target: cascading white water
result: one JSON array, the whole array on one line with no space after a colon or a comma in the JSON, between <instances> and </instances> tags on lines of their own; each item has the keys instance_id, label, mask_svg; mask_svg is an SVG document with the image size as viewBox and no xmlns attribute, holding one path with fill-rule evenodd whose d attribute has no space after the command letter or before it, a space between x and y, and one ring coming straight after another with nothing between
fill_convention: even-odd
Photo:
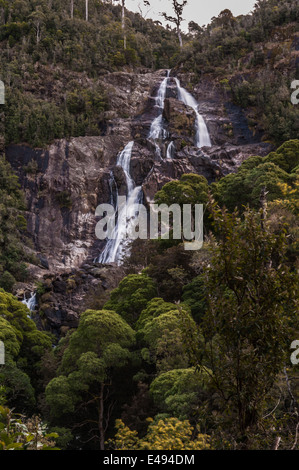
<instances>
[{"instance_id":1,"label":"cascading white water","mask_svg":"<svg viewBox=\"0 0 299 470\"><path fill-rule=\"evenodd\" d=\"M126 204L119 208L117 220L112 238L108 240L105 247L96 262L103 263L111 263L115 262L120 265L122 262L125 254L127 254L130 241L127 237L136 216L136 205L141 204L142 200L142 190L141 186L136 187L130 173L130 168L131 158L134 142L130 141L118 157L116 165L122 167L126 178L127 188L127 195ZM168 70L167 75L160 85L155 101L155 105L158 109L158 115L152 122L149 133L148 138L155 146L157 156L161 160L161 150L157 140L167 138L167 133L164 128L163 117L163 113L168 83L170 76L170 70ZM178 99L194 109L196 116L196 143L197 147L211 146L211 142L205 121L198 111L198 104L192 95L185 90L180 84L179 79L175 78L178 94ZM111 176L109 181L111 194L111 204L115 207L113 195L113 185L115 186L117 199L118 199L118 194L117 188L112 171ZM166 159L173 159L175 148L174 142L170 142L167 149Z\"/></svg>"},{"instance_id":2,"label":"cascading white water","mask_svg":"<svg viewBox=\"0 0 299 470\"><path fill-rule=\"evenodd\" d=\"M35 310L36 304L37 303L36 298L36 293L34 292L32 292L30 298L28 299L27 300L24 294L24 299L22 301L23 305L24 303L30 311L31 312ZM29 314L28 317L30 317Z\"/></svg>"},{"instance_id":3,"label":"cascading white water","mask_svg":"<svg viewBox=\"0 0 299 470\"><path fill-rule=\"evenodd\" d=\"M205 122L202 116L198 111L198 104L194 97L186 90L180 85L180 81L176 78L174 78L177 86L178 95L178 99L184 103L185 105L189 106L194 109L196 116L196 145L198 148L205 147L211 147L211 142L208 130Z\"/></svg>"},{"instance_id":4,"label":"cascading white water","mask_svg":"<svg viewBox=\"0 0 299 470\"><path fill-rule=\"evenodd\" d=\"M111 263L115 262L121 264L123 257L126 253L129 241L126 236L130 229L130 226L136 215L135 210L136 204L140 204L142 199L142 190L141 186L136 187L130 173L130 164L134 141L130 141L121 153L119 154L116 165L122 167L126 178L127 190L127 195L126 204L119 209L117 221L113 235L113 240L112 238L108 240L102 253L96 261L100 263ZM110 181L111 201L113 203L112 185L114 180L113 174L111 173Z\"/></svg>"},{"instance_id":5,"label":"cascading white water","mask_svg":"<svg viewBox=\"0 0 299 470\"><path fill-rule=\"evenodd\" d=\"M152 140L156 140L160 138L165 139L166 137L166 132L163 126L163 114L164 104L166 96L168 82L170 74L170 70L168 70L166 78L162 82L159 88L157 95L155 99L155 106L159 108L159 114L152 122L149 134L148 139Z\"/></svg>"},{"instance_id":6,"label":"cascading white water","mask_svg":"<svg viewBox=\"0 0 299 470\"><path fill-rule=\"evenodd\" d=\"M172 160L174 156L175 148L173 140L172 142L170 142L167 148L166 157L168 160Z\"/></svg>"}]
</instances>

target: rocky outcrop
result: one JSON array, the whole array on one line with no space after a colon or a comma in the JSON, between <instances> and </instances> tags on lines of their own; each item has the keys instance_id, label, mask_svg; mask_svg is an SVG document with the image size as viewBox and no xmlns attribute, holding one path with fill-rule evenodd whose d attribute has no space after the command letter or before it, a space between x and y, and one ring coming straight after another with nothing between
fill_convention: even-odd
<instances>
[{"instance_id":1,"label":"rocky outcrop","mask_svg":"<svg viewBox=\"0 0 299 470\"><path fill-rule=\"evenodd\" d=\"M48 149L36 151L24 146L12 146L7 149L7 157L19 175L21 184L27 197L28 205L28 229L33 239L36 250L47 267L54 272L79 267L88 256L91 248L95 241L95 211L98 204L109 201L110 196L109 179L109 167L115 164L116 155L123 142L123 137L109 137L85 137L55 142Z\"/></svg>"},{"instance_id":2,"label":"rocky outcrop","mask_svg":"<svg viewBox=\"0 0 299 470\"><path fill-rule=\"evenodd\" d=\"M27 299L33 291L36 290L36 307L31 313L31 317L36 323L40 329L49 331L58 337L65 335L68 330L77 327L80 315L83 312L87 309L101 309L108 298L109 292L118 285L121 280L125 275L125 270L119 267L113 266L100 266L91 262L92 263L85 263L78 269L67 270L58 274L47 271L39 274L38 290L34 285L23 284L19 283L17 287L16 294L19 299L23 301L24 295Z\"/></svg>"},{"instance_id":3,"label":"rocky outcrop","mask_svg":"<svg viewBox=\"0 0 299 470\"><path fill-rule=\"evenodd\" d=\"M168 128L168 135L170 140L181 138L185 139L185 141L188 141L191 146L194 141L195 133L195 114L193 109L185 105L181 102L174 98L168 98L165 100L164 111L164 116L167 122Z\"/></svg>"},{"instance_id":4,"label":"rocky outcrop","mask_svg":"<svg viewBox=\"0 0 299 470\"><path fill-rule=\"evenodd\" d=\"M195 128L195 111L178 100L175 81L170 78L163 113L163 126L167 135L166 139L155 142L148 140L149 129L153 120L158 116L159 110L155 104L155 96L166 71L136 74L124 73L108 74L102 77L112 108L100 118L105 122L102 137L82 137L58 140L45 149L33 149L25 145L11 145L6 150L7 157L18 175L28 203L28 230L32 238L38 266L30 266L32 278L27 286L18 286L18 294L20 298L34 288L34 279L39 279L46 291L38 295L40 325L60 334L62 329L76 326L79 314L87 305L86 300L92 288L102 297L105 291L113 288L124 274L119 267L92 264L103 248L104 242L96 238L95 231L96 222L95 211L98 204L111 202L111 172L113 171L115 189L121 196L127 193L126 179L123 169L115 166L118 154L130 141L134 140L130 172L135 184L142 187L145 201L151 201L156 193L167 182L178 178L185 173L195 173L203 175L210 182L236 169L242 161L251 155L266 155L269 151L269 145L262 143L249 127L243 111L230 103L214 84L205 82L190 88L191 77L180 75L181 82L199 101L199 111L205 119L211 136L212 147L199 149L194 146ZM173 142L171 158L166 158L169 142ZM157 144L160 148L160 156L157 152Z\"/></svg>"}]
</instances>

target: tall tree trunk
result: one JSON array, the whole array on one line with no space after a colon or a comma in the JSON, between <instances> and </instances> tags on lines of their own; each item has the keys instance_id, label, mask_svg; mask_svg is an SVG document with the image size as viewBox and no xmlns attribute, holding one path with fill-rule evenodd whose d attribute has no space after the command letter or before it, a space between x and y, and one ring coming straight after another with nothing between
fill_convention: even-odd
<instances>
[{"instance_id":1,"label":"tall tree trunk","mask_svg":"<svg viewBox=\"0 0 299 470\"><path fill-rule=\"evenodd\" d=\"M71 0L70 8L70 12L71 18L72 20L74 16L74 0Z\"/></svg>"},{"instance_id":2,"label":"tall tree trunk","mask_svg":"<svg viewBox=\"0 0 299 470\"><path fill-rule=\"evenodd\" d=\"M267 217L267 195L268 193L266 189L266 186L263 186L261 190L260 197L260 203L262 210L261 221L261 225L263 231L264 229L264 227L265 221Z\"/></svg>"},{"instance_id":3,"label":"tall tree trunk","mask_svg":"<svg viewBox=\"0 0 299 470\"><path fill-rule=\"evenodd\" d=\"M181 27L177 26L177 33L180 45L180 49L181 48L183 47L183 43L181 33L180 28Z\"/></svg>"},{"instance_id":4,"label":"tall tree trunk","mask_svg":"<svg viewBox=\"0 0 299 470\"><path fill-rule=\"evenodd\" d=\"M36 26L36 41L38 45L40 41L40 23L38 22Z\"/></svg>"},{"instance_id":5,"label":"tall tree trunk","mask_svg":"<svg viewBox=\"0 0 299 470\"><path fill-rule=\"evenodd\" d=\"M89 18L88 5L88 0L86 0L86 20L87 22Z\"/></svg>"},{"instance_id":6,"label":"tall tree trunk","mask_svg":"<svg viewBox=\"0 0 299 470\"><path fill-rule=\"evenodd\" d=\"M104 385L102 382L100 386L99 406L98 424L100 443L100 450L104 450L105 448L105 439L104 420Z\"/></svg>"},{"instance_id":7,"label":"tall tree trunk","mask_svg":"<svg viewBox=\"0 0 299 470\"><path fill-rule=\"evenodd\" d=\"M125 23L125 0L122 0L122 25L124 40L124 47L125 51L127 47L126 41L127 42L126 36Z\"/></svg>"}]
</instances>

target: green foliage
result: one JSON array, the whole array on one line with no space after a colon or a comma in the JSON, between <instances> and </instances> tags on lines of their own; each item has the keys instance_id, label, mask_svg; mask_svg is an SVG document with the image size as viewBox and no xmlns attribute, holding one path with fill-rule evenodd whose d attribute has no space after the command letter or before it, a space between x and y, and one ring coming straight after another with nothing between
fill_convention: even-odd
<instances>
[{"instance_id":1,"label":"green foliage","mask_svg":"<svg viewBox=\"0 0 299 470\"><path fill-rule=\"evenodd\" d=\"M94 353L96 357L100 357L104 362L105 367L110 367L110 360L122 361L121 357L123 353L126 360L127 354L127 349L132 343L134 339L134 332L120 316L113 311L105 310L100 311L88 310L81 315L78 329L71 335L69 343L63 357L61 369L64 373L68 373L75 369L77 361L81 358L83 362L81 355L90 352ZM90 362L94 356L88 356Z\"/></svg>"},{"instance_id":2,"label":"green foliage","mask_svg":"<svg viewBox=\"0 0 299 470\"><path fill-rule=\"evenodd\" d=\"M190 368L188 369L175 369L161 374L151 383L150 392L160 412L165 413L169 416L175 417L181 420L193 418L200 399L200 395L207 390L209 383L209 377L207 371L203 371L202 373L196 372L194 368Z\"/></svg>"},{"instance_id":3,"label":"green foliage","mask_svg":"<svg viewBox=\"0 0 299 470\"><path fill-rule=\"evenodd\" d=\"M78 328L70 335L69 342L63 354L61 366L58 371L59 375L51 380L45 390L46 401L50 409L51 417L58 418L65 415L76 416L77 407L90 408L92 413L97 415L97 429L95 433L93 421L86 420L83 416L83 425L87 425L87 433L91 433L91 439L98 441L102 450L104 445L105 427L104 422L109 423L111 403L107 402L114 370L118 370L127 365L131 355L129 349L134 343L135 336L134 332L126 322L115 312L106 310L96 311L88 310L81 315Z\"/></svg>"},{"instance_id":4,"label":"green foliage","mask_svg":"<svg viewBox=\"0 0 299 470\"><path fill-rule=\"evenodd\" d=\"M288 173L292 173L292 172L299 164L299 139L295 140L290 140L286 142L275 151L270 153L264 160L266 162L272 162L283 170Z\"/></svg>"},{"instance_id":5,"label":"green foliage","mask_svg":"<svg viewBox=\"0 0 299 470\"><path fill-rule=\"evenodd\" d=\"M166 313L173 311L177 307L172 303L166 302L161 298L154 298L148 302L146 308L142 311L138 320L136 323L135 328L137 331L143 328L147 322L160 315Z\"/></svg>"},{"instance_id":6,"label":"green foliage","mask_svg":"<svg viewBox=\"0 0 299 470\"><path fill-rule=\"evenodd\" d=\"M178 369L188 367L188 359L184 350L182 338L182 326L180 318L181 314L176 305L164 302L163 299L155 298L148 303L147 308L143 310L136 325L137 333L137 338L140 344L140 347L144 346L141 351L141 355L146 362L150 364L155 364L158 373L164 372L174 369ZM192 320L186 311L185 313L192 324Z\"/></svg>"},{"instance_id":7,"label":"green foliage","mask_svg":"<svg viewBox=\"0 0 299 470\"><path fill-rule=\"evenodd\" d=\"M153 422L148 418L149 424L148 431L145 437L140 439L136 431L132 431L120 420L116 420L116 428L117 432L114 440L109 440L109 445L112 449L121 450L207 450L211 449L209 442L209 436L203 434L197 433L196 438L193 438L194 430L187 420L181 421L175 418L169 418Z\"/></svg>"},{"instance_id":8,"label":"green foliage","mask_svg":"<svg viewBox=\"0 0 299 470\"><path fill-rule=\"evenodd\" d=\"M155 198L155 203L159 204L165 204L169 206L173 204L178 204L182 206L184 204L189 204L193 205L198 204L205 204L208 199L208 183L205 177L201 175L191 174L183 174L179 181L172 181L165 184L161 190L156 193Z\"/></svg>"},{"instance_id":9,"label":"green foliage","mask_svg":"<svg viewBox=\"0 0 299 470\"><path fill-rule=\"evenodd\" d=\"M0 287L4 289L4 290L8 292L12 292L14 284L15 284L16 280L13 275L8 272L9 271L4 271L4 272L1 276L0 283Z\"/></svg>"},{"instance_id":10,"label":"green foliage","mask_svg":"<svg viewBox=\"0 0 299 470\"><path fill-rule=\"evenodd\" d=\"M71 197L69 191L61 191L56 194L56 199L62 209L63 208L71 209L72 205Z\"/></svg>"},{"instance_id":11,"label":"green foliage","mask_svg":"<svg viewBox=\"0 0 299 470\"><path fill-rule=\"evenodd\" d=\"M207 307L206 300L207 294L205 291L204 280L202 276L197 276L188 284L183 288L182 300L191 310L192 316L197 323L201 322L204 315Z\"/></svg>"},{"instance_id":12,"label":"green foliage","mask_svg":"<svg viewBox=\"0 0 299 470\"><path fill-rule=\"evenodd\" d=\"M24 281L27 275L26 266L24 262L28 258L23 248L22 243L24 239L24 230L26 230L26 221L24 224L24 217L22 224L20 217L25 208L25 199L23 194L20 189L17 176L14 175L9 164L0 152L0 286L9 292L11 292L16 281Z\"/></svg>"},{"instance_id":13,"label":"green foliage","mask_svg":"<svg viewBox=\"0 0 299 470\"><path fill-rule=\"evenodd\" d=\"M2 384L4 385L6 394L9 399L8 400L10 406L15 407L20 411L24 412L25 410L33 411L36 403L35 398L35 392L31 383L28 375L18 367L17 363L11 359L9 354L6 354L5 362L5 366L2 366L0 372L0 379Z\"/></svg>"},{"instance_id":14,"label":"green foliage","mask_svg":"<svg viewBox=\"0 0 299 470\"><path fill-rule=\"evenodd\" d=\"M194 82L198 82L204 76L219 83L220 92L243 108L250 109L250 118L255 120L257 130L264 132L264 139L273 141L277 146L290 139L296 139L298 135L298 111L290 99L290 85L293 80L298 77L298 66L293 57L296 52L297 25L299 16L298 2L291 0L265 0L256 3L251 14L234 17L231 12L229 21L224 20L222 13L212 19L211 23L202 28L191 24L192 33L188 46L182 50L178 60L180 69L194 74Z\"/></svg>"},{"instance_id":15,"label":"green foliage","mask_svg":"<svg viewBox=\"0 0 299 470\"><path fill-rule=\"evenodd\" d=\"M148 275L152 277L156 283L158 291L158 295L168 302L177 301L181 299L182 291L185 285L191 281L194 274L191 264L192 252L185 250L183 244L171 247L167 249L163 249L162 253L159 253L151 259L151 263L147 269Z\"/></svg>"},{"instance_id":16,"label":"green foliage","mask_svg":"<svg viewBox=\"0 0 299 470\"><path fill-rule=\"evenodd\" d=\"M150 277L145 274L130 274L121 281L118 287L111 292L110 299L105 305L104 308L113 310L126 320L132 327L138 319L141 312L146 306L149 300L151 300L157 294L155 283Z\"/></svg>"},{"instance_id":17,"label":"green foliage","mask_svg":"<svg viewBox=\"0 0 299 470\"><path fill-rule=\"evenodd\" d=\"M263 187L266 187L267 193L267 200L272 201L283 198L282 185L288 183L292 184L292 179L290 175L298 163L299 155L299 140L293 140L285 143L274 152L272 152L262 160L261 157L251 157L240 166L237 172L226 176L216 183L212 184L212 190L215 196L221 205L225 205L232 212L236 206L240 210L249 203L253 208L258 208L260 204L260 194Z\"/></svg>"},{"instance_id":18,"label":"green foliage","mask_svg":"<svg viewBox=\"0 0 299 470\"><path fill-rule=\"evenodd\" d=\"M32 386L36 387L40 378L40 360L44 353L52 348L52 338L45 332L38 331L36 325L29 317L29 311L25 305L17 300L14 296L0 289L0 340L4 342L5 348L5 365L1 366L0 376L8 394L8 401L10 405L16 407L20 410L31 408L35 401L35 391Z\"/></svg>"},{"instance_id":19,"label":"green foliage","mask_svg":"<svg viewBox=\"0 0 299 470\"><path fill-rule=\"evenodd\" d=\"M55 440L59 437L57 433L53 432L49 433L45 424L36 416L28 419L21 415L15 413L10 409L0 405L0 450L60 450L55 445Z\"/></svg>"},{"instance_id":20,"label":"green foliage","mask_svg":"<svg viewBox=\"0 0 299 470\"><path fill-rule=\"evenodd\" d=\"M244 213L243 221L236 213L231 214L212 203L211 209L215 234L218 241L211 245L212 257L204 268L204 280L207 308L200 327L194 331L194 340L190 339L190 329L187 330L186 345L193 345L192 354L194 359L194 364L204 369L208 366L212 371L212 381L218 393L218 397L222 404L220 421L235 434L243 438L261 422L265 398L272 388L288 357L292 334L298 327L298 275L290 270L285 263L285 255L287 248L287 233L282 223L275 234L271 230L269 224L262 223L260 214L248 209ZM199 341L198 336L203 334L205 342Z\"/></svg>"},{"instance_id":21,"label":"green foliage","mask_svg":"<svg viewBox=\"0 0 299 470\"><path fill-rule=\"evenodd\" d=\"M84 1L75 6L74 19L70 18L69 2L58 0L49 4L41 0L26 3L19 0L13 0L0 7L3 22L0 27L0 42L1 46L0 59L1 79L6 85L6 143L26 142L36 147L42 147L56 139L64 137L101 134L102 113L110 108L101 75L122 69L129 70L135 67L168 68L172 56L177 52L178 48L174 40L175 33L155 24L152 20L144 20L140 15L126 11L126 25L127 47L124 51L123 34L120 7L108 2L89 2L89 21L85 22Z\"/></svg>"},{"instance_id":22,"label":"green foliage","mask_svg":"<svg viewBox=\"0 0 299 470\"><path fill-rule=\"evenodd\" d=\"M1 317L0 318L0 339L5 345L5 347L6 353L10 353L13 357L17 356L20 350L20 344L16 333L15 330L5 318Z\"/></svg>"}]
</instances>

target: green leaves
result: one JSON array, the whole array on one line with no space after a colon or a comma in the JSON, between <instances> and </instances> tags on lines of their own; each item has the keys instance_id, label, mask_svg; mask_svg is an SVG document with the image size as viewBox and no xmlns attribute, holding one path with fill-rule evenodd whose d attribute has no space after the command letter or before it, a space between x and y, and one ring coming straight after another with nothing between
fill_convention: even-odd
<instances>
[{"instance_id":1,"label":"green leaves","mask_svg":"<svg viewBox=\"0 0 299 470\"><path fill-rule=\"evenodd\" d=\"M207 372L197 373L194 368L187 368L185 369L175 369L161 374L152 381L150 388L150 392L156 404L161 412L167 412L170 416L174 416L179 419L189 419L194 414L196 406L198 406L200 393L207 389L210 381L209 376Z\"/></svg>"},{"instance_id":2,"label":"green leaves","mask_svg":"<svg viewBox=\"0 0 299 470\"><path fill-rule=\"evenodd\" d=\"M299 140L293 140L285 143L275 152L271 152L268 156L263 159L260 157L251 157L242 164L236 173L227 175L217 183L213 183L212 188L213 193L221 205L225 205L232 212L236 207L241 211L248 203L251 207L258 208L261 189L265 186L267 189L267 200L272 201L283 198L282 185L287 183L292 184L291 171L298 165L299 157Z\"/></svg>"},{"instance_id":3,"label":"green leaves","mask_svg":"<svg viewBox=\"0 0 299 470\"><path fill-rule=\"evenodd\" d=\"M89 394L95 396L91 403L95 403L102 400L99 396L99 388L104 387L104 382L110 379L111 371L126 366L130 358L129 348L134 344L135 334L129 325L115 312L106 310L97 311L88 310L81 315L78 328L72 334L62 359L62 364L59 371L60 375L50 381L46 388L46 399L53 417L58 417L64 414L70 414L74 413L76 405L83 402Z\"/></svg>"},{"instance_id":4,"label":"green leaves","mask_svg":"<svg viewBox=\"0 0 299 470\"><path fill-rule=\"evenodd\" d=\"M248 209L244 210L243 219L235 212L231 214L212 205L212 217L216 238L210 247L212 256L205 268L203 275L207 309L201 324L201 331L205 340L201 347L202 351L192 348L196 358L193 364L212 368L212 380L222 401L223 417L227 426L235 426L229 417L234 416L238 423L238 430L241 434L259 422L265 397L273 385L285 362L291 340L292 328L298 328L298 276L289 269L285 262L287 243L286 234L283 225L276 233L272 233L267 225L262 227L260 214Z\"/></svg>"},{"instance_id":5,"label":"green leaves","mask_svg":"<svg viewBox=\"0 0 299 470\"><path fill-rule=\"evenodd\" d=\"M67 377L63 376L59 376L51 380L51 381L47 386L45 391L47 404L49 405L51 410L51 414L55 416L61 416L62 414L75 412L75 405L78 400L77 396L73 392L71 386Z\"/></svg>"},{"instance_id":6,"label":"green leaves","mask_svg":"<svg viewBox=\"0 0 299 470\"><path fill-rule=\"evenodd\" d=\"M183 174L179 181L172 181L165 184L161 190L156 193L155 198L155 202L158 204L165 204L169 206L173 204L178 204L182 206L184 204L189 204L193 205L206 203L208 199L208 182L203 176L194 174Z\"/></svg>"},{"instance_id":7,"label":"green leaves","mask_svg":"<svg viewBox=\"0 0 299 470\"><path fill-rule=\"evenodd\" d=\"M111 292L109 301L105 304L105 308L114 310L132 326L136 323L141 312L146 306L149 300L156 296L156 287L154 282L150 277L145 274L130 274L121 281L118 287Z\"/></svg>"},{"instance_id":8,"label":"green leaves","mask_svg":"<svg viewBox=\"0 0 299 470\"><path fill-rule=\"evenodd\" d=\"M24 281L26 274L26 266L22 261L26 260L27 258L22 245L22 239L23 233L26 223L21 213L25 208L25 199L20 189L17 176L13 174L12 170L8 162L6 162L5 158L0 152L0 288L3 288L10 293L16 281Z\"/></svg>"},{"instance_id":9,"label":"green leaves","mask_svg":"<svg viewBox=\"0 0 299 470\"><path fill-rule=\"evenodd\" d=\"M13 410L3 406L0 406L0 450L60 450L55 447L55 443L54 439L58 438L58 434L54 432L50 433L47 433L47 426L36 416L25 420L23 416L13 413Z\"/></svg>"}]
</instances>

